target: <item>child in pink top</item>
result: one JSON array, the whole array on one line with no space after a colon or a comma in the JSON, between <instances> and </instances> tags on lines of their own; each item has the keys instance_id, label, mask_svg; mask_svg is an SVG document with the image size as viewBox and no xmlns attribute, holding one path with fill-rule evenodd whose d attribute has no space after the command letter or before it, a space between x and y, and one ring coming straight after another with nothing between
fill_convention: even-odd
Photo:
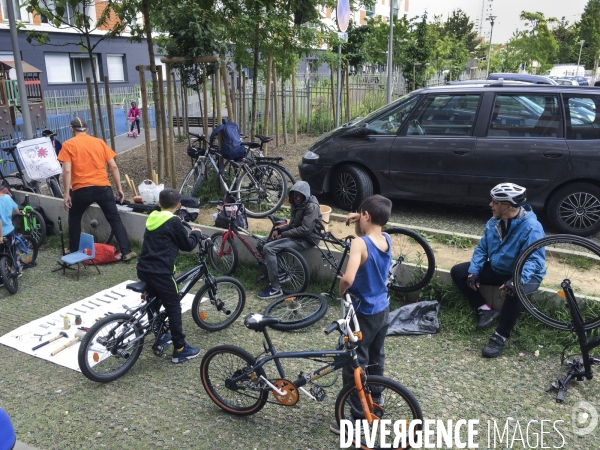
<instances>
[{"instance_id":1,"label":"child in pink top","mask_svg":"<svg viewBox=\"0 0 600 450\"><path fill-rule=\"evenodd\" d=\"M138 107L137 106L135 101L131 101L131 107L128 113L128 120L132 121L131 122L131 125L130 132L133 132L134 127L134 123L137 127L138 136L140 133L140 111Z\"/></svg>"}]
</instances>

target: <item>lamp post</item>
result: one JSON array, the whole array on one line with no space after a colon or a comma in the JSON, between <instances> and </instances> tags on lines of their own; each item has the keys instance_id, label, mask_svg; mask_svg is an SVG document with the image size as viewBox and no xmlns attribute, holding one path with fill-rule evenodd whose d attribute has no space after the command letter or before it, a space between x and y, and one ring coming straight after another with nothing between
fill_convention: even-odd
<instances>
[{"instance_id":1,"label":"lamp post","mask_svg":"<svg viewBox=\"0 0 600 450\"><path fill-rule=\"evenodd\" d=\"M393 30L394 4L395 0L390 0L389 33L388 53L387 64L387 74L386 97L386 103L391 103L392 81L392 75L393 53Z\"/></svg>"},{"instance_id":2,"label":"lamp post","mask_svg":"<svg viewBox=\"0 0 600 450\"><path fill-rule=\"evenodd\" d=\"M580 49L577 66L576 71L576 76L578 76L578 73L580 62L582 50L582 48L585 42L585 40L581 40L580 43Z\"/></svg>"},{"instance_id":3,"label":"lamp post","mask_svg":"<svg viewBox=\"0 0 600 450\"><path fill-rule=\"evenodd\" d=\"M413 84L412 88L413 92L416 88L415 86L416 76L416 66L420 66L422 64L419 62L413 62Z\"/></svg>"},{"instance_id":4,"label":"lamp post","mask_svg":"<svg viewBox=\"0 0 600 450\"><path fill-rule=\"evenodd\" d=\"M486 76L489 76L489 72L491 59L492 43L492 38L494 22L497 16L490 15L486 20L489 20L490 22L491 27L490 32L490 40L488 54L487 63L487 67Z\"/></svg>"}]
</instances>

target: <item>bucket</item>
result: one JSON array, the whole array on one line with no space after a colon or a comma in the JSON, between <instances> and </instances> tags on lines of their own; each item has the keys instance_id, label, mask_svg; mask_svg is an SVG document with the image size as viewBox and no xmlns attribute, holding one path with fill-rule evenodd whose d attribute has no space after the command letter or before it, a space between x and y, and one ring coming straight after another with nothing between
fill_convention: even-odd
<instances>
[{"instance_id":1,"label":"bucket","mask_svg":"<svg viewBox=\"0 0 600 450\"><path fill-rule=\"evenodd\" d=\"M326 232L328 231L328 224L330 220L330 215L332 210L330 206L324 205L320 205L320 211L322 218L323 225Z\"/></svg>"}]
</instances>

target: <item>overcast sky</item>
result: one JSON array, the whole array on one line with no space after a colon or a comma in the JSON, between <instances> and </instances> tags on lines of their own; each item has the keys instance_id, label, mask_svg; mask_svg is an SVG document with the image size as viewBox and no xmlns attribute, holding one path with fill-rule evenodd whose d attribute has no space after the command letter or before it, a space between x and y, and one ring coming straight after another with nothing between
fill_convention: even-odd
<instances>
[{"instance_id":1,"label":"overcast sky","mask_svg":"<svg viewBox=\"0 0 600 450\"><path fill-rule=\"evenodd\" d=\"M519 18L521 11L536 12L542 12L547 17L565 18L571 23L579 20L588 0L496 0L491 2L485 0L484 18L490 15L489 11L490 5L492 14L496 16L492 38L495 43L502 43L508 41L516 29L524 29L524 23ZM454 10L459 8L466 12L474 23L481 16L482 0L409 0L409 17L422 14L426 8L429 19L435 15L442 15L446 16ZM402 0L401 9L404 10L404 0ZM489 23L484 29L489 31Z\"/></svg>"}]
</instances>

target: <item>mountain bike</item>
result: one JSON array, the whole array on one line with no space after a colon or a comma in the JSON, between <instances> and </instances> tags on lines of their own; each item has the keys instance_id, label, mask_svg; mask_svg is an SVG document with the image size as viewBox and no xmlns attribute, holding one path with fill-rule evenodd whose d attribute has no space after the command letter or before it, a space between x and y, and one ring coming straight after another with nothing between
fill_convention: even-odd
<instances>
[{"instance_id":1,"label":"mountain bike","mask_svg":"<svg viewBox=\"0 0 600 450\"><path fill-rule=\"evenodd\" d=\"M192 158L196 157L196 162L184 179L179 192L198 197L200 191L200 187L207 174L208 168L212 168L217 175L219 184L225 192L223 198L224 202L231 197L245 202L247 215L256 218L265 217L279 209L286 199L288 186L285 175L277 165L270 162L254 161L253 159L227 160L232 169L233 175L229 177L222 168L222 158L216 146L210 146L204 135L194 135L201 144L201 147L188 146L188 153Z\"/></svg>"},{"instance_id":2,"label":"mountain bike","mask_svg":"<svg viewBox=\"0 0 600 450\"><path fill-rule=\"evenodd\" d=\"M397 420L407 424L412 420L423 418L420 406L413 394L399 382L382 376L368 376L358 363L356 344L362 337L351 299L347 295L344 301L347 311L346 316L332 323L324 332L328 334L338 330L343 345L331 350L296 351L278 353L269 336L267 328L279 322L279 318L253 314L246 315L244 325L251 330L263 333L265 340L265 351L256 357L242 348L231 345L221 345L208 350L202 360L200 370L202 384L210 399L220 408L232 415L245 416L254 414L261 410L267 402L288 406L298 403L300 392L313 401L322 401L326 396L324 387L316 382L321 378L346 366L351 366L354 371L354 381L345 385L338 394L335 404L335 418L338 423L342 420L365 420L371 425L382 419L389 419L393 425ZM327 363L324 367L311 371L300 371L294 382L288 379L281 363L285 359L304 359ZM277 375L273 377L268 376L265 367L271 360L275 364ZM380 448L380 433L376 434L374 448ZM367 448L365 442L352 442L363 448ZM414 428L415 437L420 429L419 425ZM310 383L310 390L304 388Z\"/></svg>"},{"instance_id":3,"label":"mountain bike","mask_svg":"<svg viewBox=\"0 0 600 450\"><path fill-rule=\"evenodd\" d=\"M231 213L228 229L222 232L216 232L210 237L211 243L209 257L211 265L216 271L225 275L232 274L236 269L239 262L238 250L234 242L236 238L243 244L254 257L262 271L266 271L262 250L265 244L271 241L272 232L277 227L288 222L284 219L279 219L271 215L267 216L272 223L271 231L266 237L250 233L248 230L236 224L236 213ZM277 253L279 277L283 294L305 291L310 283L310 271L304 258L296 249L288 248ZM222 208L242 208L244 201L222 204ZM256 248L243 236L248 236L257 240Z\"/></svg>"},{"instance_id":4,"label":"mountain bike","mask_svg":"<svg viewBox=\"0 0 600 450\"><path fill-rule=\"evenodd\" d=\"M337 282L343 275L343 268L349 253L351 242L354 236L347 236L342 239L335 237L330 231L326 232L322 224L319 220L316 225L320 236L319 245L315 246L321 254L323 265L330 268L334 274L329 290L321 293L322 302L316 303L316 298L305 298L299 297L294 299L290 296L279 298L268 305L264 311L264 315L274 315L281 317L281 321L271 326L276 329L282 331L293 330L311 325L323 316L327 310L327 303L324 297L338 299L336 288ZM435 259L433 251L425 239L414 231L400 227L392 227L382 231L390 235L392 242L392 262L388 275L387 284L390 294L396 293L405 294L418 291L428 284L435 272ZM346 316L344 302L340 302L342 318ZM338 261L333 250L341 251L342 255Z\"/></svg>"},{"instance_id":5,"label":"mountain bike","mask_svg":"<svg viewBox=\"0 0 600 450\"><path fill-rule=\"evenodd\" d=\"M272 141L274 137L269 137L257 134L254 136L259 139L260 143L256 142L242 141L242 145L244 145L248 148L246 156L247 158L251 158L258 162L268 162L277 166L285 176L289 187L293 186L296 182L296 179L290 171L281 163L284 158L280 156L274 157L268 157L263 155L263 148L264 144Z\"/></svg>"},{"instance_id":6,"label":"mountain bike","mask_svg":"<svg viewBox=\"0 0 600 450\"><path fill-rule=\"evenodd\" d=\"M38 252L38 247L34 240L29 236L16 234L7 238L5 243L0 244L0 277L3 284L7 291L11 294L17 293L18 289L18 279L24 269L34 266Z\"/></svg>"},{"instance_id":7,"label":"mountain bike","mask_svg":"<svg viewBox=\"0 0 600 450\"><path fill-rule=\"evenodd\" d=\"M153 312L148 319L149 311L155 311L154 305L160 304L160 299L148 295L146 282L137 282L126 285L129 290L141 293L142 303L133 309L123 306L127 312L111 314L96 322L82 339L78 354L79 367L83 374L92 381L101 382L111 382L124 375L135 363L141 354L145 338L151 333L155 334L154 345L160 336L169 331L168 319L165 311ZM245 304L245 292L241 282L229 277L213 277L208 271L205 257L209 249L210 241L207 236L203 236L197 253L199 264L175 278L182 299L203 276L204 284L195 294L191 309L192 317L197 325L206 331L219 331L233 323L240 316ZM163 356L165 348L153 345L153 351L158 356Z\"/></svg>"},{"instance_id":8,"label":"mountain bike","mask_svg":"<svg viewBox=\"0 0 600 450\"><path fill-rule=\"evenodd\" d=\"M569 381L574 378L580 381L592 379L593 374L591 366L600 364L600 358L589 355L593 349L600 346L600 284L597 275L600 265L600 246L594 242L582 237L571 235L555 235L542 238L529 246L520 254L515 266L513 276L515 291L520 300L529 313L547 326L560 330L571 332L579 345L582 357L578 358L566 359L563 352L562 362L570 368L566 378L555 381L548 390L557 391L556 402L563 402ZM523 280L529 280L531 273L535 273L533 281L540 282L538 289L531 291ZM540 256L545 257L544 267L539 267Z\"/></svg>"}]
</instances>

